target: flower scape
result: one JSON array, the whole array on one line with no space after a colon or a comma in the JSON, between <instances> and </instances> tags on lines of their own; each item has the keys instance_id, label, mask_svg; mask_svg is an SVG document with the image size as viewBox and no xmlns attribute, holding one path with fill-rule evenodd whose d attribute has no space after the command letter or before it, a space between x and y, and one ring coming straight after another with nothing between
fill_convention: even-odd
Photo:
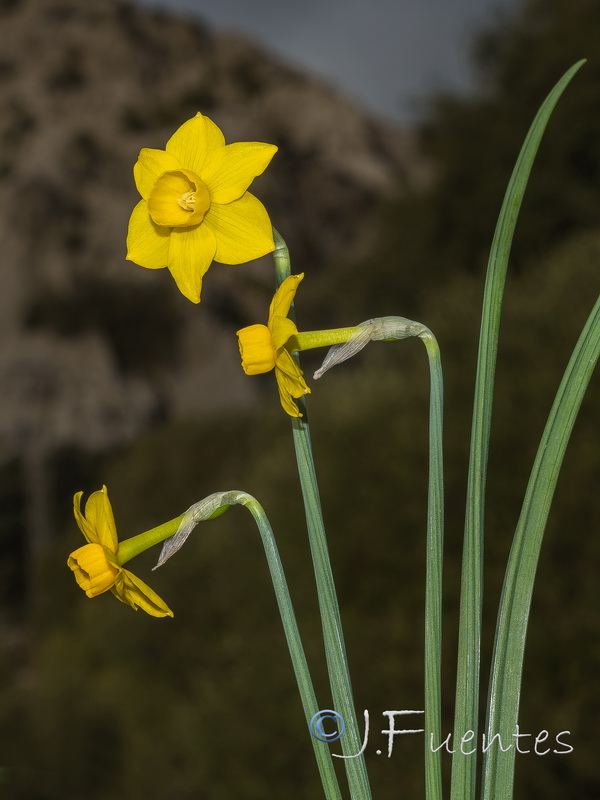
<instances>
[{"instance_id":1,"label":"flower scape","mask_svg":"<svg viewBox=\"0 0 600 800\"><path fill-rule=\"evenodd\" d=\"M134 167L134 180L142 199L135 207L130 218L127 239L127 259L149 269L168 268L182 294L194 303L200 302L202 279L213 260L230 265L239 264L258 258L274 250L271 222L263 204L247 190L253 179L264 172L278 148L271 144L256 142L242 142L226 145L224 135L217 125L199 112L195 117L185 122L169 139L164 150L143 148Z\"/></svg>"}]
</instances>

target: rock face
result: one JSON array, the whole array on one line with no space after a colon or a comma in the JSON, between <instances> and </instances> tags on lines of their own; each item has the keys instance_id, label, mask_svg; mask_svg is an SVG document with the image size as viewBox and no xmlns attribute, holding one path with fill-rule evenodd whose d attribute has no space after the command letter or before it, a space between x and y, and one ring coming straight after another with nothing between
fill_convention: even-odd
<instances>
[{"instance_id":1,"label":"rock face","mask_svg":"<svg viewBox=\"0 0 600 800\"><path fill-rule=\"evenodd\" d=\"M230 141L256 140L276 143L280 149L270 169L252 185L292 249L295 270L319 270L332 258L347 257L369 237L369 213L383 197L419 181L423 171L411 134L376 121L332 89L286 65L240 37L218 35L198 23L171 17L113 0L0 0L0 241L2 284L0 295L0 351L4 365L18 362L21 350L30 370L62 355L68 360L68 375L105 375L96 388L99 411L110 404L116 428L94 426L94 448L135 433L135 426L144 427L155 413L186 413L251 403L254 389L239 368L233 327L262 320L273 279L267 264L234 267L213 265L206 278L201 307L193 306L177 293L167 271L147 271L124 260L127 221L137 198L131 171L140 147L163 147L171 132L199 110L214 119ZM0 404L4 430L9 430L15 406L13 391L11 404ZM27 354L44 352L39 338L47 337L48 358L32 359ZM118 410L119 403L130 405L128 414ZM64 418L52 411L47 420ZM81 392L89 391L83 376Z\"/></svg>"}]
</instances>

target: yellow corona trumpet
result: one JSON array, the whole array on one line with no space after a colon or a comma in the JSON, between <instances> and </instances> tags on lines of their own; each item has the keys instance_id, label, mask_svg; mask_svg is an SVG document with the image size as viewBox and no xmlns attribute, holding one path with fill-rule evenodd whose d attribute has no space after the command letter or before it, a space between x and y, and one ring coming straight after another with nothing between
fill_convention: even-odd
<instances>
[{"instance_id":1,"label":"yellow corona trumpet","mask_svg":"<svg viewBox=\"0 0 600 800\"><path fill-rule=\"evenodd\" d=\"M182 294L194 303L200 302L202 279L213 260L227 264L240 264L257 258L275 250L270 219L262 203L247 190L253 180L265 170L278 148L274 145L257 142L243 142L226 145L223 133L210 119L199 113L179 128L168 141L164 150L143 148L134 167L135 182L142 199L135 207L130 219L127 240L127 259L149 269L168 268Z\"/></svg>"},{"instance_id":2,"label":"yellow corona trumpet","mask_svg":"<svg viewBox=\"0 0 600 800\"><path fill-rule=\"evenodd\" d=\"M244 373L251 375L263 373L274 369L282 407L290 416L297 417L302 416L294 399L311 392L303 377L303 373L290 352L285 347L290 338L298 334L296 326L287 316L299 284L304 277L303 273L298 275L290 275L284 280L274 296L270 305L267 325L258 324L246 327L237 332Z\"/></svg>"}]
</instances>

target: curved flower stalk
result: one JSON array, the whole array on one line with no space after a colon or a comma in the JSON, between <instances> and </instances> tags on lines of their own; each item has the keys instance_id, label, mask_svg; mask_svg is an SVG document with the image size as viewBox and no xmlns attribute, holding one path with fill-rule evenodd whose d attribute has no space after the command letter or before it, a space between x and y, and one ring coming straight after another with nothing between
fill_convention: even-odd
<instances>
[{"instance_id":1,"label":"curved flower stalk","mask_svg":"<svg viewBox=\"0 0 600 800\"><path fill-rule=\"evenodd\" d=\"M316 380L328 370L357 354L371 341L394 341L416 336L422 340L427 350L431 377L430 406L429 478L425 618L425 747L426 797L434 800L442 797L441 768L441 754L431 748L430 741L440 741L441 725L441 644L442 630L441 617L444 514L443 503L443 381L439 349L435 337L425 325L407 318L390 316L368 320L353 328L300 333L288 344L297 351L310 349L337 341L329 350L320 369L313 374Z\"/></svg>"},{"instance_id":2,"label":"curved flower stalk","mask_svg":"<svg viewBox=\"0 0 600 800\"><path fill-rule=\"evenodd\" d=\"M429 485L425 615L425 725L426 729L425 758L426 793L428 800L440 800L442 796L441 769L441 753L432 751L429 740L441 741L441 605L444 513L443 506L443 461L442 440L443 418L443 379L438 345L430 330L420 323L401 317L386 317L370 320L353 327L319 331L294 333L286 342L286 349L292 353L323 346L332 346L315 378L360 351L369 341L382 340L386 341L418 336L425 345L429 359L431 382L429 458L430 462ZM308 421L292 418L293 436L304 503L318 593L331 688L336 710L341 713L347 723L348 734L342 741L346 758L359 750L356 716L342 628L321 508ZM357 798L370 798L371 794L367 773L362 755L345 761L351 796ZM289 253L283 238L275 231L276 249L274 255L277 282L282 288L289 279L290 267Z\"/></svg>"},{"instance_id":3,"label":"curved flower stalk","mask_svg":"<svg viewBox=\"0 0 600 800\"><path fill-rule=\"evenodd\" d=\"M105 485L102 490L92 493L87 501L83 515L80 506L83 491L74 495L74 512L77 523L88 543L74 551L69 557L67 563L80 587L91 598L110 590L116 598L136 610L140 608L155 617L173 616L173 612L153 590L128 570L123 568L124 559L118 557L119 546L113 512Z\"/></svg>"},{"instance_id":4,"label":"curved flower stalk","mask_svg":"<svg viewBox=\"0 0 600 800\"><path fill-rule=\"evenodd\" d=\"M384 317L363 322L352 332L346 342L333 345L327 354L321 368L315 372L314 378L318 379L328 370L359 352L371 341L393 341L415 336L422 340L427 350L430 370L431 388L430 392L428 520L426 574L425 624L425 755L426 797L432 800L440 800L442 796L441 767L441 754L433 749L431 742L441 740L441 692L442 580L444 516L443 499L443 381L439 349L435 337L427 327L420 323L401 317ZM305 349L329 332L323 332L299 334L295 343L299 349Z\"/></svg>"},{"instance_id":5,"label":"curved flower stalk","mask_svg":"<svg viewBox=\"0 0 600 800\"><path fill-rule=\"evenodd\" d=\"M257 525L262 540L282 622L307 724L319 709L285 576L272 529L263 508L253 496L241 491L233 490L213 494L190 507L179 519L177 531L165 541L155 569L161 566L181 548L198 523L214 518L233 505L242 505L251 513ZM329 749L311 736L311 740L325 795L328 800L341 800L341 794Z\"/></svg>"},{"instance_id":6,"label":"curved flower stalk","mask_svg":"<svg viewBox=\"0 0 600 800\"><path fill-rule=\"evenodd\" d=\"M271 252L274 248L271 224L266 210L260 201L246 190L254 179L265 170L278 148L270 144L255 142L243 142L226 145L222 131L208 118L199 113L179 128L168 141L164 150L143 148L134 167L135 182L142 199L135 207L130 219L127 240L127 259L149 269L168 268L182 294L194 303L199 303L203 276L213 260L230 265L247 262Z\"/></svg>"}]
</instances>

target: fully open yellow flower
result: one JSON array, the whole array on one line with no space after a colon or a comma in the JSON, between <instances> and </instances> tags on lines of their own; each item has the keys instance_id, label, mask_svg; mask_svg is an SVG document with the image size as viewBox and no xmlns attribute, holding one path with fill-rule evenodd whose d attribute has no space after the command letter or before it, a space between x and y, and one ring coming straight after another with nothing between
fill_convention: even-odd
<instances>
[{"instance_id":1,"label":"fully open yellow flower","mask_svg":"<svg viewBox=\"0 0 600 800\"><path fill-rule=\"evenodd\" d=\"M291 275L284 280L274 296L270 306L267 326L259 324L247 327L237 332L243 368L246 374L253 375L274 370L278 386L281 403L284 409L290 416L297 417L302 416L294 399L311 392L303 377L303 373L286 346L290 338L298 334L296 326L287 316L299 284L304 277L303 273L298 275Z\"/></svg>"},{"instance_id":2,"label":"fully open yellow flower","mask_svg":"<svg viewBox=\"0 0 600 800\"><path fill-rule=\"evenodd\" d=\"M202 279L213 260L227 264L240 264L257 258L274 250L271 222L262 203L247 190L253 179L264 171L277 150L275 145L255 142L243 142L226 145L223 133L210 119L199 113L179 128L167 142L165 150L143 148L133 169L136 186L143 199L135 207L130 219L127 241L127 259L147 268L154 269L168 267L182 294L196 304L200 301Z\"/></svg>"},{"instance_id":3,"label":"fully open yellow flower","mask_svg":"<svg viewBox=\"0 0 600 800\"><path fill-rule=\"evenodd\" d=\"M114 518L106 487L91 494L85 506L85 515L81 513L80 503L83 492L78 492L74 497L74 512L77 523L88 543L75 551L69 556L67 564L74 573L76 581L90 598L110 590L120 601L129 605L135 610L140 608L155 617L173 616L173 613L161 598L149 587L129 571L120 566L117 559L118 540Z\"/></svg>"}]
</instances>

